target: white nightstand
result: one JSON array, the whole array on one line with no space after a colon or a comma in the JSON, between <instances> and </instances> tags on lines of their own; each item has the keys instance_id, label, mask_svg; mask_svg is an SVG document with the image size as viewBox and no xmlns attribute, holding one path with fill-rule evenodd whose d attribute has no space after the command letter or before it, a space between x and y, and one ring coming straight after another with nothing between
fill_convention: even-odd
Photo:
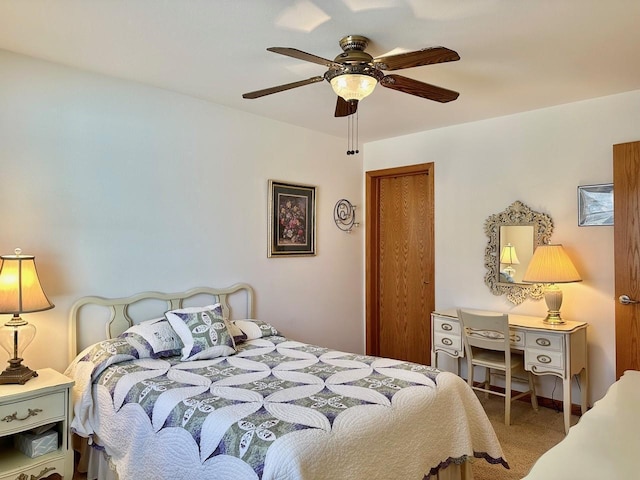
<instances>
[{"instance_id":1,"label":"white nightstand","mask_svg":"<svg viewBox=\"0 0 640 480\"><path fill-rule=\"evenodd\" d=\"M73 477L73 451L70 446L69 429L71 414L70 389L74 385L74 381L52 369L40 369L37 376L23 385L0 385L0 480L39 480L56 473L69 480ZM58 433L58 450L51 452L32 459L13 447L13 435L50 423L56 423L55 429Z\"/></svg>"}]
</instances>

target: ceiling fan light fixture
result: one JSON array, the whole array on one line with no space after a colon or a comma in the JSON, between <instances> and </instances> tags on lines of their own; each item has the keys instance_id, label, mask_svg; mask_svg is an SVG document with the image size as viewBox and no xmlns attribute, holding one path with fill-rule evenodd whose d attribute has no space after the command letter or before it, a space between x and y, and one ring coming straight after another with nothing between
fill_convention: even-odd
<instances>
[{"instance_id":1,"label":"ceiling fan light fixture","mask_svg":"<svg viewBox=\"0 0 640 480\"><path fill-rule=\"evenodd\" d=\"M374 90L378 82L376 78L372 76L364 74L343 74L333 77L330 81L332 88L337 95L347 101L354 100L360 100L371 94Z\"/></svg>"}]
</instances>

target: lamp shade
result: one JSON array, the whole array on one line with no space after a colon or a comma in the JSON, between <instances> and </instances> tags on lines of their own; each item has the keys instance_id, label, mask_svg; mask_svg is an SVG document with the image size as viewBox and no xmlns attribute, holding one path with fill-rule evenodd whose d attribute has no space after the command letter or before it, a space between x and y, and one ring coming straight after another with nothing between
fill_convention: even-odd
<instances>
[{"instance_id":1,"label":"lamp shade","mask_svg":"<svg viewBox=\"0 0 640 480\"><path fill-rule=\"evenodd\" d=\"M516 265L521 264L517 256L515 246L509 243L508 243L503 247L500 258L500 263L508 264L512 265Z\"/></svg>"},{"instance_id":2,"label":"lamp shade","mask_svg":"<svg viewBox=\"0 0 640 480\"><path fill-rule=\"evenodd\" d=\"M568 256L562 246L563 245L541 245L536 248L526 271L521 281L529 283L561 283L580 282L582 280L576 269Z\"/></svg>"},{"instance_id":3,"label":"lamp shade","mask_svg":"<svg viewBox=\"0 0 640 480\"><path fill-rule=\"evenodd\" d=\"M353 100L360 100L371 94L378 82L376 78L370 75L362 74L349 73L347 74L338 75L330 79L331 85L335 93L346 101Z\"/></svg>"},{"instance_id":4,"label":"lamp shade","mask_svg":"<svg viewBox=\"0 0 640 480\"><path fill-rule=\"evenodd\" d=\"M42 311L50 309L54 307L45 294L40 284L35 264L35 257L30 255L21 255L20 249L16 249L16 255L0 255L0 314L17 314Z\"/></svg>"}]
</instances>

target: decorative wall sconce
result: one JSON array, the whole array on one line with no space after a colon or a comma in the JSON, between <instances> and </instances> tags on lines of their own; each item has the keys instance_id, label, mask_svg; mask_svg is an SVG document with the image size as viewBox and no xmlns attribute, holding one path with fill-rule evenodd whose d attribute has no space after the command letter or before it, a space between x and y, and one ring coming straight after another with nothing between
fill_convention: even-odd
<instances>
[{"instance_id":1,"label":"decorative wall sconce","mask_svg":"<svg viewBox=\"0 0 640 480\"><path fill-rule=\"evenodd\" d=\"M341 199L336 204L334 210L334 220L338 228L344 232L351 233L353 227L360 226L356 221L355 209L357 208L345 199Z\"/></svg>"}]
</instances>

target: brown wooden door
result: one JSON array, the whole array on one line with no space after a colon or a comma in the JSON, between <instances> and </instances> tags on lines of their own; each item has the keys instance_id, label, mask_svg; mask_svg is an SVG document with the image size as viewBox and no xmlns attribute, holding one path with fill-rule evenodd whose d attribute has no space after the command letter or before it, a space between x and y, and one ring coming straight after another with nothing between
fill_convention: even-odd
<instances>
[{"instance_id":1,"label":"brown wooden door","mask_svg":"<svg viewBox=\"0 0 640 480\"><path fill-rule=\"evenodd\" d=\"M430 313L435 309L434 274L433 163L367 172L367 288L367 353L425 364L430 364Z\"/></svg>"},{"instance_id":2,"label":"brown wooden door","mask_svg":"<svg viewBox=\"0 0 640 480\"><path fill-rule=\"evenodd\" d=\"M616 341L616 374L618 379L625 370L640 370L640 303L624 305L618 300L621 295L627 295L633 300L640 300L640 142L633 142L613 146L614 194L614 247L615 251Z\"/></svg>"}]
</instances>

